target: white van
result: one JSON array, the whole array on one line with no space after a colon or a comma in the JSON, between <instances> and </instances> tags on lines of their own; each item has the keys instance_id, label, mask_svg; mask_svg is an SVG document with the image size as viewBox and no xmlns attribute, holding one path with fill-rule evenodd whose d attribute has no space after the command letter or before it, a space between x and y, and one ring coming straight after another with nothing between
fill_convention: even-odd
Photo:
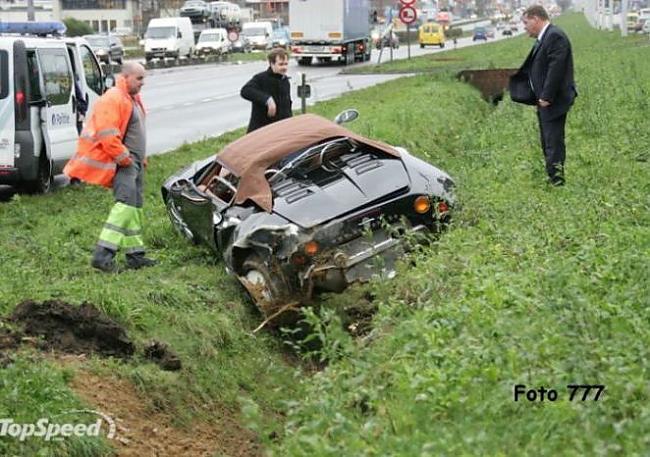
<instances>
[{"instance_id":1,"label":"white van","mask_svg":"<svg viewBox=\"0 0 650 457\"><path fill-rule=\"evenodd\" d=\"M211 14L211 21L215 27L231 27L239 25L241 21L241 11L239 5L230 2L222 1L214 1L209 3Z\"/></svg>"},{"instance_id":2,"label":"white van","mask_svg":"<svg viewBox=\"0 0 650 457\"><path fill-rule=\"evenodd\" d=\"M226 29L222 28L216 28L212 29L205 29L200 34L196 48L196 52L198 56L217 55L227 54L230 50L231 44L228 38Z\"/></svg>"},{"instance_id":3,"label":"white van","mask_svg":"<svg viewBox=\"0 0 650 457\"><path fill-rule=\"evenodd\" d=\"M271 49L271 36L273 29L272 23L267 21L263 22L248 22L242 25L242 33L248 40L254 49Z\"/></svg>"},{"instance_id":4,"label":"white van","mask_svg":"<svg viewBox=\"0 0 650 457\"><path fill-rule=\"evenodd\" d=\"M82 38L43 38L10 34L0 37L0 184L10 184L30 192L47 192L51 189L52 177L61 172L69 158L75 154L78 135L78 103L74 80L78 80L78 89L88 106L87 113L91 110L94 103L105 90L105 80L100 66L88 43ZM44 24L32 23L29 29L35 32Z\"/></svg>"},{"instance_id":5,"label":"white van","mask_svg":"<svg viewBox=\"0 0 650 457\"><path fill-rule=\"evenodd\" d=\"M178 58L182 56L190 57L194 51L194 35L190 18L188 17L172 17L168 18L155 18L150 20L145 35L145 59L148 62L155 58L163 58L167 57Z\"/></svg>"}]
</instances>

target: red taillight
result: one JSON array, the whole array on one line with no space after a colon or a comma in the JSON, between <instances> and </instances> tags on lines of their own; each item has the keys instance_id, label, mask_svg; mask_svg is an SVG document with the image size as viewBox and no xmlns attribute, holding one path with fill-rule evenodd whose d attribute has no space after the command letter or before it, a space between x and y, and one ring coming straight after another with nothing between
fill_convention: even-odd
<instances>
[{"instance_id":1,"label":"red taillight","mask_svg":"<svg viewBox=\"0 0 650 457\"><path fill-rule=\"evenodd\" d=\"M291 49L292 53L296 53L297 54L302 53L302 49L301 47L293 46L295 47L291 47Z\"/></svg>"},{"instance_id":2,"label":"red taillight","mask_svg":"<svg viewBox=\"0 0 650 457\"><path fill-rule=\"evenodd\" d=\"M23 105L25 101L25 96L24 92L20 91L18 92L16 92L15 99L15 103L18 105Z\"/></svg>"},{"instance_id":3,"label":"red taillight","mask_svg":"<svg viewBox=\"0 0 650 457\"><path fill-rule=\"evenodd\" d=\"M449 211L449 207L446 202L442 201L439 201L437 205L437 210L439 214L444 214L448 212Z\"/></svg>"},{"instance_id":4,"label":"red taillight","mask_svg":"<svg viewBox=\"0 0 650 457\"><path fill-rule=\"evenodd\" d=\"M344 50L340 47L333 47L332 49L331 47L331 52L335 54L339 54L343 52Z\"/></svg>"}]
</instances>

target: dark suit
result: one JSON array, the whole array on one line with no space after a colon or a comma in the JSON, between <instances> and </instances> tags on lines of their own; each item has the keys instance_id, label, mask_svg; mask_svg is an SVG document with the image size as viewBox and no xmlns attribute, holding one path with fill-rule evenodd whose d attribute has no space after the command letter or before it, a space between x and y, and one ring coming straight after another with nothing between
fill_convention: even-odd
<instances>
[{"instance_id":1,"label":"dark suit","mask_svg":"<svg viewBox=\"0 0 650 457\"><path fill-rule=\"evenodd\" d=\"M272 123L292 116L292 102L290 94L290 85L289 80L286 76L275 73L269 68L265 71L257 74L242 87L240 94L243 98L252 102L252 107L250 120L247 133ZM268 118L268 111L267 102L269 97L273 97L277 108L275 117Z\"/></svg>"},{"instance_id":2,"label":"dark suit","mask_svg":"<svg viewBox=\"0 0 650 457\"><path fill-rule=\"evenodd\" d=\"M549 102L551 106L545 107L537 106L537 112L540 131L541 143L546 163L546 170L552 183L557 184L564 184L565 140L565 126L567 114L571 107L577 94L573 77L574 72L571 45L569 39L560 28L550 24L542 36L541 42L536 43L519 71L528 76L531 87L536 99L541 99Z\"/></svg>"}]
</instances>

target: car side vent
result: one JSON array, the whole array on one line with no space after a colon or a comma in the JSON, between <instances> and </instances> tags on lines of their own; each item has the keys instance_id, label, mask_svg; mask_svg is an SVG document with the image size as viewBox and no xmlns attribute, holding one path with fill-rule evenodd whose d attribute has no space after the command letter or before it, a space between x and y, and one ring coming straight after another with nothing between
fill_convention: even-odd
<instances>
[{"instance_id":1,"label":"car side vent","mask_svg":"<svg viewBox=\"0 0 650 457\"><path fill-rule=\"evenodd\" d=\"M274 193L277 198L283 198L290 204L302 199L312 194L314 192L306 184L292 180L288 180L279 185L274 188Z\"/></svg>"},{"instance_id":2,"label":"car side vent","mask_svg":"<svg viewBox=\"0 0 650 457\"><path fill-rule=\"evenodd\" d=\"M346 164L355 171L357 175L361 175L369 171L382 167L383 165L382 161L372 154L362 154L346 161Z\"/></svg>"}]
</instances>

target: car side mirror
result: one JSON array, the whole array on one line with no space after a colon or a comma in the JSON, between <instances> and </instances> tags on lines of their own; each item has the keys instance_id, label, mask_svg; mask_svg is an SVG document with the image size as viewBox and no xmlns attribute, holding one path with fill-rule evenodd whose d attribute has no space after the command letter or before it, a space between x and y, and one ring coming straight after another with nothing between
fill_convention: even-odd
<instances>
[{"instance_id":1,"label":"car side mirror","mask_svg":"<svg viewBox=\"0 0 650 457\"><path fill-rule=\"evenodd\" d=\"M180 38L178 39L182 38L182 33L179 31L177 34L177 38Z\"/></svg>"},{"instance_id":2,"label":"car side mirror","mask_svg":"<svg viewBox=\"0 0 650 457\"><path fill-rule=\"evenodd\" d=\"M359 114L358 110L353 109L349 109L340 113L335 117L334 122L338 124L341 124L353 121L358 118Z\"/></svg>"}]
</instances>

